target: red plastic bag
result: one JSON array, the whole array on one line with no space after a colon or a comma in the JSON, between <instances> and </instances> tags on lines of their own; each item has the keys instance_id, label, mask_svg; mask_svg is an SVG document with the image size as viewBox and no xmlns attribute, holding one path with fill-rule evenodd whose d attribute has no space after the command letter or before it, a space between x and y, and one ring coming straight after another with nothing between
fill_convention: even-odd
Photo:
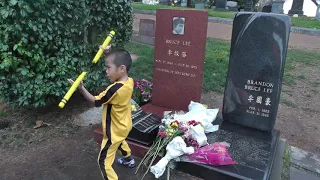
<instances>
[{"instance_id":1,"label":"red plastic bag","mask_svg":"<svg viewBox=\"0 0 320 180\"><path fill-rule=\"evenodd\" d=\"M217 142L218 143L211 144L197 149L194 153L190 155L186 155L181 159L182 161L200 163L204 164L217 165L230 165L235 164L237 163L233 161L228 151L227 152L227 147L225 144Z\"/></svg>"}]
</instances>

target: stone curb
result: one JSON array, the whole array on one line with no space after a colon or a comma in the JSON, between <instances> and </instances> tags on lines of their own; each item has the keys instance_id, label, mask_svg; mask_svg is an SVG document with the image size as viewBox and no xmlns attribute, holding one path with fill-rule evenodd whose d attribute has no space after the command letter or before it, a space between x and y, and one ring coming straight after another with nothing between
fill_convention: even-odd
<instances>
[{"instance_id":1,"label":"stone curb","mask_svg":"<svg viewBox=\"0 0 320 180\"><path fill-rule=\"evenodd\" d=\"M302 34L313 36L320 36L320 30L318 29L314 29L299 27L292 26L291 28L291 32L293 33ZM231 19L223 18L213 17L209 17L208 20L210 22L224 24L232 25L233 24L233 20ZM150 10L142 10L134 9L134 13L143 14L156 15L156 11Z\"/></svg>"}]
</instances>

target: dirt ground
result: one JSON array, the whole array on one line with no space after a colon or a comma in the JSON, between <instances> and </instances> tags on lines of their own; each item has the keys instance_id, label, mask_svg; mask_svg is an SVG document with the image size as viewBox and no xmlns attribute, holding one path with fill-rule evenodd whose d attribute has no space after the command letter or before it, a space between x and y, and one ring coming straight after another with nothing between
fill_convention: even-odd
<instances>
[{"instance_id":1,"label":"dirt ground","mask_svg":"<svg viewBox=\"0 0 320 180\"><path fill-rule=\"evenodd\" d=\"M0 150L0 155L1 159L0 164L0 179L3 180L100 180L102 177L97 164L97 159L99 148L97 144L93 140L93 131L94 127L79 128L78 131L67 137L53 137L42 143L35 146L30 146L14 151L5 148ZM142 175L142 173L134 174L134 169L124 167L114 164L114 168L118 175L120 180L138 180ZM172 173L171 180L182 180L186 179L191 180L196 180L198 179L177 171ZM155 178L149 173L145 178L145 180L154 180ZM140 163L138 159L136 163Z\"/></svg>"},{"instance_id":2,"label":"dirt ground","mask_svg":"<svg viewBox=\"0 0 320 180\"><path fill-rule=\"evenodd\" d=\"M6 121L10 121L9 127L4 129L0 129L0 180L95 180L103 179L102 178L97 162L97 157L100 149L99 145L94 142L93 137L94 126L88 127L78 127L72 124L73 118L78 114L90 108L85 99L75 93L63 110L61 110L55 105L35 111L21 110L13 111L2 103L0 107L2 114L0 117L0 123ZM120 179L131 180L141 179L143 173L134 174L134 169L123 167L115 164L114 168ZM191 180L195 180L199 179L183 173L175 171L169 179L178 180L186 179ZM36 120L41 120L52 125L35 129L33 128ZM148 174L144 179L151 180L155 179L152 174ZM3 114L7 114L5 118Z\"/></svg>"}]
</instances>

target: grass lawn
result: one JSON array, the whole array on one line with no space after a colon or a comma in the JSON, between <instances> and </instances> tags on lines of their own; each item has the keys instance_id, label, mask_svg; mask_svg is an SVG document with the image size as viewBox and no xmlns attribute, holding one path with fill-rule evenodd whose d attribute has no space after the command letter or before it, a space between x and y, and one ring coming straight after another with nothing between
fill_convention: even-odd
<instances>
[{"instance_id":1,"label":"grass lawn","mask_svg":"<svg viewBox=\"0 0 320 180\"><path fill-rule=\"evenodd\" d=\"M206 91L213 91L221 93L223 92L226 79L226 75L228 68L230 46L229 42L212 38L208 38L207 41L206 54L204 72L204 80L203 89ZM138 60L134 64L131 71L130 75L134 78L144 78L152 81L153 71L154 47L140 44L138 43L131 42L126 45L126 49L135 54L139 56ZM320 68L320 52L310 52L299 50L289 50L287 57L285 71L284 80L284 84L291 86L295 84L295 79L299 78L300 79L304 78L303 74L296 75L291 72L295 69L297 63L309 66L317 66Z\"/></svg>"},{"instance_id":2,"label":"grass lawn","mask_svg":"<svg viewBox=\"0 0 320 180\"><path fill-rule=\"evenodd\" d=\"M158 8L162 8L179 9L185 9L192 10L196 10L198 9L190 8L185 8L172 6L160 5L149 5L138 3L133 3L132 5L134 9L147 10L152 10L154 11L158 9ZM236 12L219 11L215 11L207 9L209 14L209 16L214 17L226 18L233 19L236 13Z\"/></svg>"},{"instance_id":3,"label":"grass lawn","mask_svg":"<svg viewBox=\"0 0 320 180\"><path fill-rule=\"evenodd\" d=\"M302 27L316 29L320 29L320 21L314 19L308 18L299 18L301 17L296 18L292 17L292 26ZM159 5L149 5L138 3L133 3L133 7L134 9L145 10L154 10L154 11L159 8L163 8L182 9L192 9L190 8L184 8L171 6ZM232 12L216 11L207 9L208 12L210 17L214 17L225 18L233 19L236 13L237 12ZM197 9L193 9L191 10L195 10Z\"/></svg>"}]
</instances>

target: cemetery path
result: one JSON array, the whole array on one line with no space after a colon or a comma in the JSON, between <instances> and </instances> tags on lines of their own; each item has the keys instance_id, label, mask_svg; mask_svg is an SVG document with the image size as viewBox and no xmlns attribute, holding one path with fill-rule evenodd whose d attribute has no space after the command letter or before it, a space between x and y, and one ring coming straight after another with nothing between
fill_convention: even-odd
<instances>
[{"instance_id":1,"label":"cemetery path","mask_svg":"<svg viewBox=\"0 0 320 180\"><path fill-rule=\"evenodd\" d=\"M0 179L3 180L80 180L103 180L97 164L97 159L99 148L93 139L93 127L85 127L87 128L82 128L73 135L66 137L58 137L52 138L38 145L29 146L29 147L15 151L4 149L0 149L0 157L2 157L0 164ZM120 166L115 163L114 168L120 179L131 180L137 180L142 177L142 173L137 176L134 173L135 169ZM171 175L170 180L199 180L199 179L180 172L174 171ZM156 180L152 174L149 174L143 179L148 180ZM160 180L166 178L165 174Z\"/></svg>"},{"instance_id":2,"label":"cemetery path","mask_svg":"<svg viewBox=\"0 0 320 180\"><path fill-rule=\"evenodd\" d=\"M294 48L313 51L320 51L320 37L294 33L291 33L289 42L289 46L290 48ZM232 25L222 24L210 22L209 21L208 26L207 37L211 37L230 41L231 40L232 30ZM133 30L135 31L139 31L139 25L140 19L150 19L155 20L157 16L153 15L141 14L135 14L133 26Z\"/></svg>"}]
</instances>

